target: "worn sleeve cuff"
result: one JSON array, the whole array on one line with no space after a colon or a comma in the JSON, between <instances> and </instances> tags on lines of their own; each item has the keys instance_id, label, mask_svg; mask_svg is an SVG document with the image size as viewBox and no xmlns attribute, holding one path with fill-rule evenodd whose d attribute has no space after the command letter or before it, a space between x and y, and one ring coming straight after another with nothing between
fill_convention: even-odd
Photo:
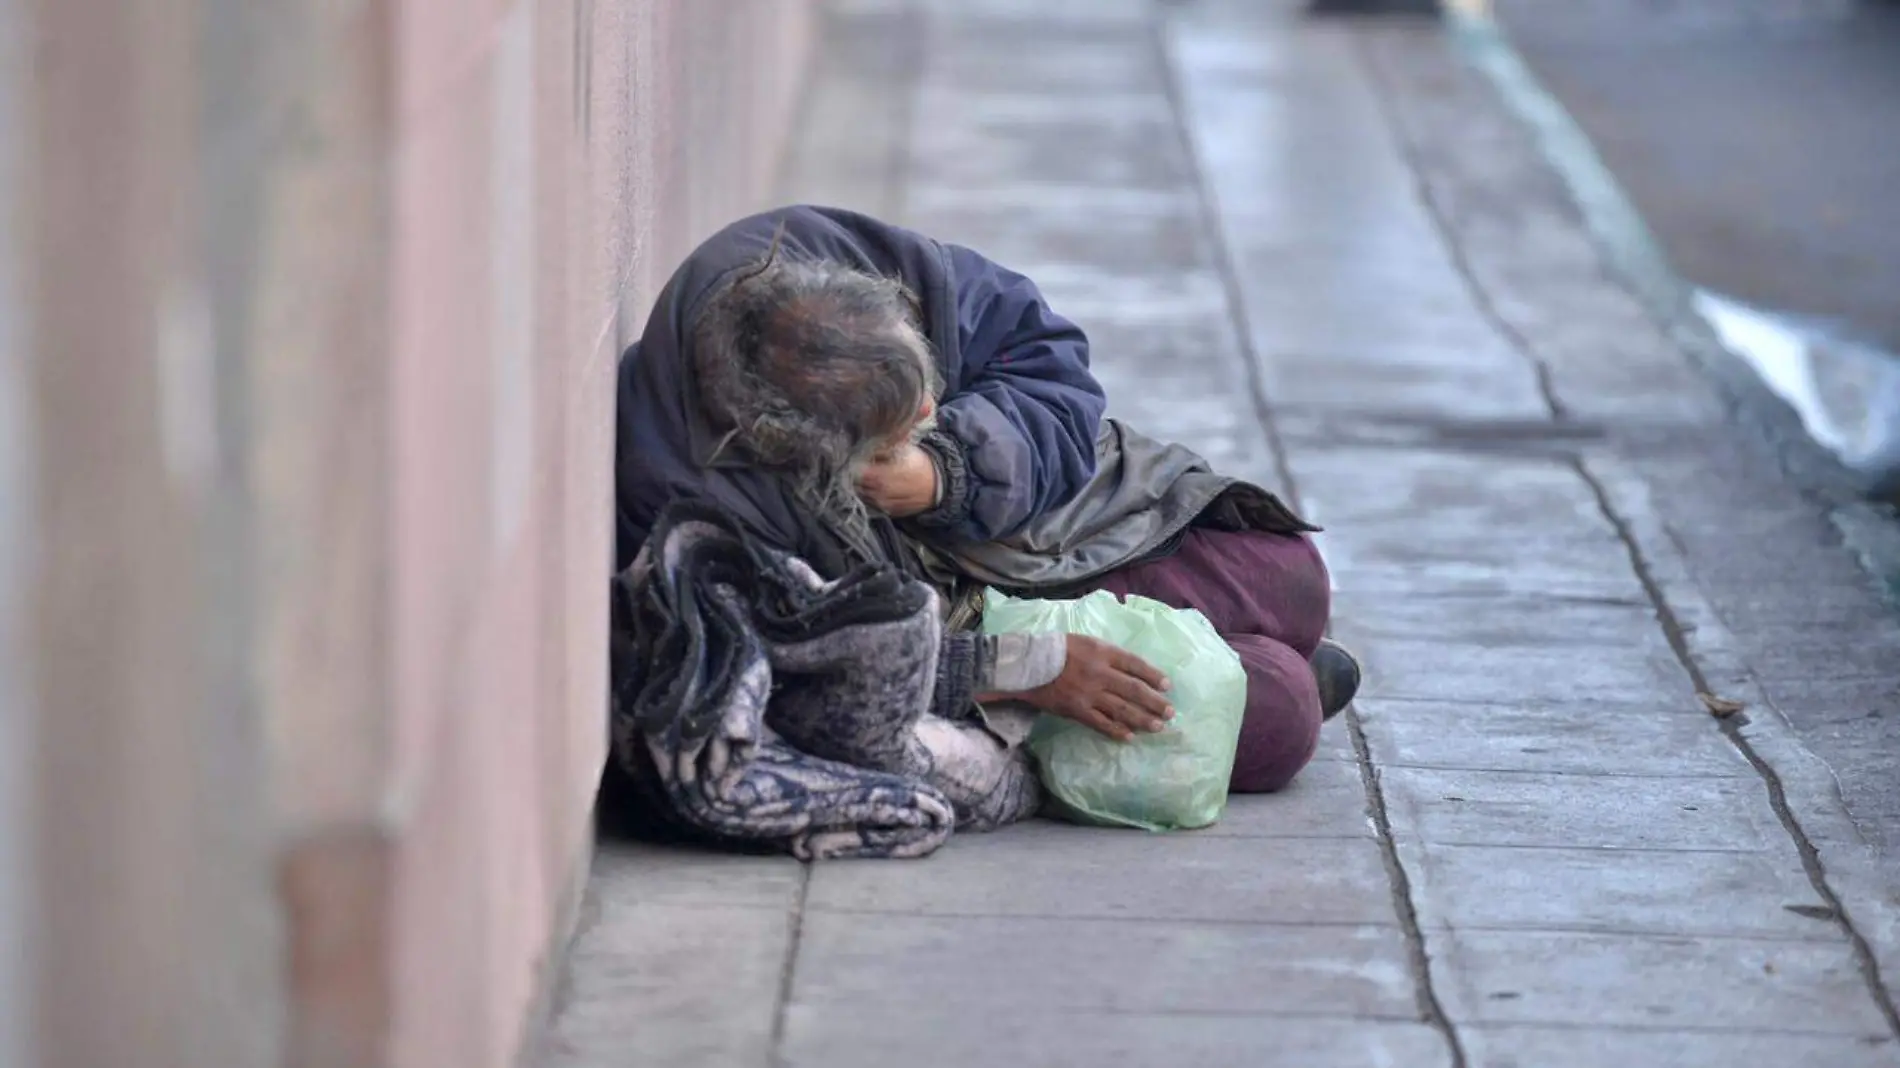
<instances>
[{"instance_id":1,"label":"worn sleeve cuff","mask_svg":"<svg viewBox=\"0 0 1900 1068\"><path fill-rule=\"evenodd\" d=\"M945 431L933 430L920 439L919 444L933 460L938 472L938 502L932 509L916 516L914 521L926 528L936 530L957 527L969 518L971 507L970 495L971 487L966 450L961 441Z\"/></svg>"},{"instance_id":2,"label":"worn sleeve cuff","mask_svg":"<svg viewBox=\"0 0 1900 1068\"><path fill-rule=\"evenodd\" d=\"M944 635L938 663L937 676L930 710L940 717L954 719L965 717L971 710L976 694L980 692L980 679L987 672L984 660L986 638L976 632L957 632Z\"/></svg>"},{"instance_id":3,"label":"worn sleeve cuff","mask_svg":"<svg viewBox=\"0 0 1900 1068\"><path fill-rule=\"evenodd\" d=\"M1066 665L1067 634L1058 632L1046 633L1011 633L984 637L976 684L978 692L1018 694L1037 689L1057 680Z\"/></svg>"}]
</instances>

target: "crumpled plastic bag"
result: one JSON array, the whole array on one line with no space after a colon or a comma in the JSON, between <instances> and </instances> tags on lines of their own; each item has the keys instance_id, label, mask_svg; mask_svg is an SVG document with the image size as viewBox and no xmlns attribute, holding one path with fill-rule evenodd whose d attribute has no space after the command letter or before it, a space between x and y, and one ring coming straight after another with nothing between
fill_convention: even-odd
<instances>
[{"instance_id":1,"label":"crumpled plastic bag","mask_svg":"<svg viewBox=\"0 0 1900 1068\"><path fill-rule=\"evenodd\" d=\"M1074 600L1014 599L991 590L985 599L984 630L988 634L1054 632L1081 634L1112 643L1146 660L1170 678L1175 717L1164 730L1121 743L1079 723L1046 714L1038 715L1027 743L1057 814L1078 822L1159 830L1200 828L1215 824L1224 812L1245 705L1246 677L1237 655L1198 611L1174 609L1152 599L1132 596L1123 601L1105 590Z\"/></svg>"}]
</instances>

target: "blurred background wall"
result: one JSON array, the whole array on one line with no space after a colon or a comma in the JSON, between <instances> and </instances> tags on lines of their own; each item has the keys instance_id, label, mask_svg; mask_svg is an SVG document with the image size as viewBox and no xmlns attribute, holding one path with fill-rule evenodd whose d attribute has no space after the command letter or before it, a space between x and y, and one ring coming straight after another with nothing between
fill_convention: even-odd
<instances>
[{"instance_id":1,"label":"blurred background wall","mask_svg":"<svg viewBox=\"0 0 1900 1068\"><path fill-rule=\"evenodd\" d=\"M764 202L801 83L811 15L797 0L0 0L0 717L0 1062L52 1068L385 1065L470 1068L511 1063L578 889L603 745L613 366L674 263L713 227Z\"/></svg>"}]
</instances>

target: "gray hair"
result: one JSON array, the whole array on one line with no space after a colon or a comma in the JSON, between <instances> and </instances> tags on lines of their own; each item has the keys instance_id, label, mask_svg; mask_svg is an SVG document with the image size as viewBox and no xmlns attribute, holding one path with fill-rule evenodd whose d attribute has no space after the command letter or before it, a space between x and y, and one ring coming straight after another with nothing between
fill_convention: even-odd
<instances>
[{"instance_id":1,"label":"gray hair","mask_svg":"<svg viewBox=\"0 0 1900 1068\"><path fill-rule=\"evenodd\" d=\"M782 255L776 243L766 256L721 286L707 301L691 328L690 346L699 402L716 432L752 462L787 479L807 502L832 519L862 520L865 512L854 485L859 471L878 449L914 423L922 404L942 391L940 375L922 328L917 300L899 281L831 262L800 260Z\"/></svg>"}]
</instances>

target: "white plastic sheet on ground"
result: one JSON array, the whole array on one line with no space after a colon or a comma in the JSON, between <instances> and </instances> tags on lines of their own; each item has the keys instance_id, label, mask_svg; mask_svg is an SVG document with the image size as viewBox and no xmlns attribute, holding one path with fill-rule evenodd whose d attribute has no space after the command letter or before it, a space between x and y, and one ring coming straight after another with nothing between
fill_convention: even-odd
<instances>
[{"instance_id":1,"label":"white plastic sheet on ground","mask_svg":"<svg viewBox=\"0 0 1900 1068\"><path fill-rule=\"evenodd\" d=\"M1808 434L1851 469L1867 478L1873 492L1885 496L1900 490L1900 358L1829 324L1790 315L1768 312L1708 291L1697 291L1694 305L1725 346L1748 363L1764 383L1795 410Z\"/></svg>"}]
</instances>

